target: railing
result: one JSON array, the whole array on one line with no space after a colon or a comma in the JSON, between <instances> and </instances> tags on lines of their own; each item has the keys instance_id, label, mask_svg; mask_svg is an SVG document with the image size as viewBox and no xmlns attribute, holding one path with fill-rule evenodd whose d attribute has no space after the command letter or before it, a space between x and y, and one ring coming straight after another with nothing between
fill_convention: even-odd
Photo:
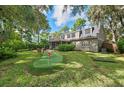
<instances>
[{"instance_id":1,"label":"railing","mask_svg":"<svg viewBox=\"0 0 124 93\"><path fill-rule=\"evenodd\" d=\"M50 38L49 41L68 41L81 39L88 39L93 38L97 38L97 36L88 36L84 37L72 38L65 39L59 38Z\"/></svg>"}]
</instances>

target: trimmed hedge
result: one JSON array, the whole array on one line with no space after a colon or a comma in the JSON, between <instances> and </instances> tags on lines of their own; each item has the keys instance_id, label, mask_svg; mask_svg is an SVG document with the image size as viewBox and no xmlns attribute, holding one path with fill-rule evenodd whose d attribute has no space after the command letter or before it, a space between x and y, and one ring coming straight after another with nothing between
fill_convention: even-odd
<instances>
[{"instance_id":1,"label":"trimmed hedge","mask_svg":"<svg viewBox=\"0 0 124 93\"><path fill-rule=\"evenodd\" d=\"M121 52L119 53L124 53L124 38L121 38L117 43L119 51Z\"/></svg>"},{"instance_id":2,"label":"trimmed hedge","mask_svg":"<svg viewBox=\"0 0 124 93\"><path fill-rule=\"evenodd\" d=\"M58 46L58 50L61 51L73 51L75 47L75 45L73 44L61 44Z\"/></svg>"}]
</instances>

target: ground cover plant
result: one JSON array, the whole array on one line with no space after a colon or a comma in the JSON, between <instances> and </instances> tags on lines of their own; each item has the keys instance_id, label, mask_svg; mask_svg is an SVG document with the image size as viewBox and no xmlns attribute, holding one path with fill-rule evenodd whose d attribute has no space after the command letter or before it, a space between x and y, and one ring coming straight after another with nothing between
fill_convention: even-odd
<instances>
[{"instance_id":1,"label":"ground cover plant","mask_svg":"<svg viewBox=\"0 0 124 93\"><path fill-rule=\"evenodd\" d=\"M75 45L73 44L61 44L58 46L58 50L61 51L73 51L75 47Z\"/></svg>"},{"instance_id":2,"label":"ground cover plant","mask_svg":"<svg viewBox=\"0 0 124 93\"><path fill-rule=\"evenodd\" d=\"M118 43L118 48L120 52L120 53L124 53L124 38L122 38L118 41L117 45Z\"/></svg>"}]
</instances>

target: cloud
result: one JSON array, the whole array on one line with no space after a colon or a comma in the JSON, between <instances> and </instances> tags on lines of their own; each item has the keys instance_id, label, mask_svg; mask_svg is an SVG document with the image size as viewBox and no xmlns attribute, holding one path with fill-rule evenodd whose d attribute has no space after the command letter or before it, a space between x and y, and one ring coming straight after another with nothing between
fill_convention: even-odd
<instances>
[{"instance_id":1,"label":"cloud","mask_svg":"<svg viewBox=\"0 0 124 93\"><path fill-rule=\"evenodd\" d=\"M76 16L71 16L71 13L72 9L71 11L72 7L68 6L67 9L68 10L63 13L63 11L62 13L64 6L65 5L56 5L58 6L54 6L54 11L52 17L52 18L56 20L55 21L56 26L60 26L64 25L68 22L70 21L74 21L79 18L85 18L85 16L86 18L85 13L80 14L82 15L77 14Z\"/></svg>"},{"instance_id":2,"label":"cloud","mask_svg":"<svg viewBox=\"0 0 124 93\"><path fill-rule=\"evenodd\" d=\"M64 6L60 5L61 6L55 6L54 9L53 18L57 21L55 22L57 26L62 26L60 25L66 24L66 23L69 19L71 11L69 7L68 7L66 12L63 13L62 11L63 11Z\"/></svg>"}]
</instances>

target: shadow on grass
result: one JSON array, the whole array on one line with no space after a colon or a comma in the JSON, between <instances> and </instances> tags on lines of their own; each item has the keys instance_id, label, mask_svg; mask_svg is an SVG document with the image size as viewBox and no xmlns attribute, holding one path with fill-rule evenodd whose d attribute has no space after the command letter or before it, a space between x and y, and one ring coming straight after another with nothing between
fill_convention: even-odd
<instances>
[{"instance_id":1,"label":"shadow on grass","mask_svg":"<svg viewBox=\"0 0 124 93\"><path fill-rule=\"evenodd\" d=\"M114 60L110 59L107 58L109 57L100 57L94 58L96 57L91 57L93 61L99 62L103 62L112 63L118 63Z\"/></svg>"},{"instance_id":2,"label":"shadow on grass","mask_svg":"<svg viewBox=\"0 0 124 93\"><path fill-rule=\"evenodd\" d=\"M30 74L38 76L43 75L53 74L57 72L59 72L63 70L64 70L64 68L60 66L52 66L41 68L35 68L30 66L30 67L27 68L27 69Z\"/></svg>"},{"instance_id":3,"label":"shadow on grass","mask_svg":"<svg viewBox=\"0 0 124 93\"><path fill-rule=\"evenodd\" d=\"M93 61L93 66L96 72L97 73L101 73L99 74L103 75L108 78L112 80L113 82L114 83L109 83L104 86L108 86L109 88L109 86L113 87L111 86L116 87L120 87L124 86L122 82L119 80L123 80L124 75L121 73L121 74L117 72L118 70L120 71L121 69L124 73L124 60L123 56L118 55L120 56L116 55L118 54L108 54L94 53L86 53ZM121 78L120 76L121 75Z\"/></svg>"},{"instance_id":4,"label":"shadow on grass","mask_svg":"<svg viewBox=\"0 0 124 93\"><path fill-rule=\"evenodd\" d=\"M117 56L116 54L104 54L100 53L100 55L99 55L95 53L86 53L92 60L96 62L100 62L113 63L120 63L124 62L124 60L123 56L119 56L121 55ZM123 60L122 61L122 59L123 59Z\"/></svg>"},{"instance_id":5,"label":"shadow on grass","mask_svg":"<svg viewBox=\"0 0 124 93\"><path fill-rule=\"evenodd\" d=\"M60 53L62 54L64 58L63 59L64 66L58 65L57 66L55 65L48 67L44 68L44 65L43 68L34 68L27 66L30 65L31 65L31 63L40 59L42 59L41 58L40 54L39 57L35 55L36 56L32 56L35 54L30 54L30 52L29 51L30 56L25 53L27 55L19 54L22 55L22 56L16 59L8 60L7 64L5 61L4 61L6 64L2 64L0 69L1 69L0 71L4 71L0 74L5 73L6 69L9 69L10 71L10 75L13 81L11 84L13 84L15 81L13 77L14 76L17 74L18 76L16 77L19 77L24 73L24 77L23 81L26 77L28 81L31 78L27 78L27 75L30 74L32 75L28 75L36 81L31 81L27 82L27 85L31 83L28 82L33 82L34 85L29 85L32 86L73 86L79 86L83 85L88 86L111 86L124 86L123 82L120 81L123 80L124 74L124 61L119 61L118 63L117 59L118 57L105 54L104 58L107 59L112 59L117 61L117 63L118 64L114 63L114 64L109 62L95 61L93 61L91 57L101 57L102 54L99 55L99 53L90 53L78 52L74 51L74 52ZM41 76L43 75L46 77L38 77L36 76ZM8 78L7 74L4 78ZM81 64L84 66L80 67L80 65ZM118 69L121 72L117 72ZM6 80L3 81L6 82ZM23 84L20 85L23 86ZM6 66L7 68L4 67ZM74 67L76 68L71 68ZM34 76L36 77L31 77ZM120 60L119 58L118 60ZM10 68L9 66L10 64ZM109 81L110 79L110 83ZM18 64L15 64L16 63ZM24 72L23 71L24 69ZM51 75L52 74L54 75ZM2 78L2 75L1 76Z\"/></svg>"}]
</instances>

